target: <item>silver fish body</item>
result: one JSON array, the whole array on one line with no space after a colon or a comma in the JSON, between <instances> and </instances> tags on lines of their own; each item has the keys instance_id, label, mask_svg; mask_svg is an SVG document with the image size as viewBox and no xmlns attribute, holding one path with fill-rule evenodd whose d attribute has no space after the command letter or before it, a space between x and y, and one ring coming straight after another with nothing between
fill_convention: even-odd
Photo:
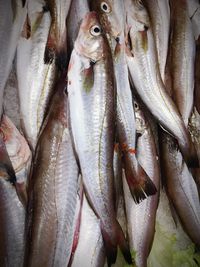
<instances>
[{"instance_id":1,"label":"silver fish body","mask_svg":"<svg viewBox=\"0 0 200 267\"><path fill-rule=\"evenodd\" d=\"M68 51L69 49L68 54L73 50L75 40L76 40L78 33L79 28L82 20L87 12L89 12L89 9L88 0L74 0L76 1L72 1L67 19L67 33Z\"/></svg>"},{"instance_id":2,"label":"silver fish body","mask_svg":"<svg viewBox=\"0 0 200 267\"><path fill-rule=\"evenodd\" d=\"M158 154L153 132L151 126L152 122L149 118L148 114L143 114L141 107L138 103L135 102L136 122L136 127L138 135L137 144L137 154L138 160L141 165L154 183L158 191L155 195L149 197L142 202L137 205L133 202L125 180L123 180L124 184L124 192L126 209L128 228L128 233L131 250L136 252L135 261L137 267L147 267L147 259L150 252L154 237L155 229L156 213L158 205L159 198L160 178L160 168L158 158Z\"/></svg>"},{"instance_id":3,"label":"silver fish body","mask_svg":"<svg viewBox=\"0 0 200 267\"><path fill-rule=\"evenodd\" d=\"M112 56L106 38L101 32L96 12L91 12L86 15L83 21L75 44L75 48L72 53L69 65L68 76L68 90L72 132L78 157L79 158L84 187L91 205L101 222L101 229L107 252L107 258L109 266L115 262L117 245L118 244L130 262L130 257L127 245L121 229L116 220L116 216L114 208L113 159L115 120L115 99L114 72L112 62ZM89 78L91 82L92 77L94 77L91 87L88 86ZM96 62L91 67L90 61ZM121 236L119 243L118 236Z\"/></svg>"},{"instance_id":4,"label":"silver fish body","mask_svg":"<svg viewBox=\"0 0 200 267\"><path fill-rule=\"evenodd\" d=\"M100 267L104 266L105 260L105 252L103 240L101 232L100 221L94 213L90 206L89 205L87 200L85 196L84 195L81 214L81 220L79 236L78 245L76 249L71 267L75 267L79 266L86 267Z\"/></svg>"},{"instance_id":5,"label":"silver fish body","mask_svg":"<svg viewBox=\"0 0 200 267\"><path fill-rule=\"evenodd\" d=\"M39 138L33 169L33 173L29 185L29 194L28 217L26 243L26 256L24 266L67 266L70 258L73 242L75 227L75 215L78 186L78 168L75 157L68 126L67 97L63 91L65 79L58 85L57 91L53 98L50 110L44 124L44 127Z\"/></svg>"},{"instance_id":6,"label":"silver fish body","mask_svg":"<svg viewBox=\"0 0 200 267\"><path fill-rule=\"evenodd\" d=\"M165 80L165 69L167 58L169 41L170 27L170 12L169 1L167 0L146 0L145 3L147 7L149 14L150 18L156 46L158 57L159 68L161 76L163 83Z\"/></svg>"},{"instance_id":7,"label":"silver fish body","mask_svg":"<svg viewBox=\"0 0 200 267\"><path fill-rule=\"evenodd\" d=\"M171 1L172 9L172 22L171 47L170 51L171 57L171 68L172 82L173 98L177 106L187 128L188 125L188 121L192 111L193 106L194 86L194 73L195 51L195 42L193 33L192 28L192 24L190 20L188 10L187 1Z\"/></svg>"},{"instance_id":8,"label":"silver fish body","mask_svg":"<svg viewBox=\"0 0 200 267\"><path fill-rule=\"evenodd\" d=\"M34 151L37 141L38 136L44 117L48 103L49 98L52 92L55 81L56 73L55 60L50 65L44 64L44 54L50 26L51 20L49 11L42 15L41 21L35 32L31 36L29 39L21 37L17 48L17 74L19 94L21 119L23 129L26 137L31 147ZM34 25L38 15L42 12L42 5L34 7L30 6L30 21L32 27Z\"/></svg>"},{"instance_id":9,"label":"silver fish body","mask_svg":"<svg viewBox=\"0 0 200 267\"><path fill-rule=\"evenodd\" d=\"M162 137L161 150L161 154L162 174L164 178L167 193L168 197L173 205L183 227L183 228L192 241L198 246L200 245L200 214L199 199L196 185L189 170L183 160L182 156L180 152L177 148L176 144L172 137L168 135L163 133Z\"/></svg>"},{"instance_id":10,"label":"silver fish body","mask_svg":"<svg viewBox=\"0 0 200 267\"><path fill-rule=\"evenodd\" d=\"M127 56L127 60L129 68L131 79L134 84L137 91L142 100L161 125L177 139L180 148L185 160L190 167L200 166L199 165L195 149L190 136L186 128L178 110L175 104L167 93L161 78L158 65L155 43L148 15L143 5L135 1L125 0L128 19L128 27L130 27L130 31L129 31L133 56Z\"/></svg>"}]
</instances>

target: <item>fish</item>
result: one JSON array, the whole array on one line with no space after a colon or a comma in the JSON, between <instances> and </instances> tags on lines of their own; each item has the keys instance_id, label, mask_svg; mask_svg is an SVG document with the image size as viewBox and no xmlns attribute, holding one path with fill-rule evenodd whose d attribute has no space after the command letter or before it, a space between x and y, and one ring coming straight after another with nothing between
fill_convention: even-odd
<instances>
[{"instance_id":1,"label":"fish","mask_svg":"<svg viewBox=\"0 0 200 267\"><path fill-rule=\"evenodd\" d=\"M68 16L67 17L67 39L68 55L70 55L74 47L74 43L77 37L81 22L85 15L85 14L89 12L89 9L88 0L73 0L71 4Z\"/></svg>"},{"instance_id":2,"label":"fish","mask_svg":"<svg viewBox=\"0 0 200 267\"><path fill-rule=\"evenodd\" d=\"M112 56L107 39L103 32L98 20L98 16L96 12L86 13L81 25L70 60L67 77L68 83L67 87L69 99L70 120L75 148L79 161L84 187L88 200L100 222L107 258L108 266L110 266L116 261L117 251L118 244L127 262L132 262L128 244L125 239L123 232L117 221L114 206L114 191L113 156L115 132L115 94L114 73L112 60Z\"/></svg>"},{"instance_id":3,"label":"fish","mask_svg":"<svg viewBox=\"0 0 200 267\"><path fill-rule=\"evenodd\" d=\"M156 218L156 214L158 206L159 201L160 179L160 166L158 158L158 153L157 146L155 138L155 134L156 130L155 123L152 119L147 111L145 112L143 111L142 106L140 102L135 100L134 103L135 108L137 139L137 144L136 148L138 152L137 154L138 160L141 165L154 183L157 189L157 193L154 195L149 197L138 204L135 204L131 197L131 195L126 182L123 178L124 191L125 203L127 218L127 223L128 235L131 251L135 251L135 260L136 266L141 267L147 267L147 259L151 250L154 238ZM152 128L153 125L155 129Z\"/></svg>"},{"instance_id":4,"label":"fish","mask_svg":"<svg viewBox=\"0 0 200 267\"><path fill-rule=\"evenodd\" d=\"M161 165L162 175L164 182L165 189L168 197L177 214L183 229L195 245L199 247L200 241L200 237L198 233L200 232L200 213L199 198L197 188L195 183L192 177L192 175L187 166L183 161L182 155L180 152L174 139L166 133L163 133L160 145L161 153L160 152L161 160Z\"/></svg>"},{"instance_id":5,"label":"fish","mask_svg":"<svg viewBox=\"0 0 200 267\"><path fill-rule=\"evenodd\" d=\"M48 106L50 97L52 94L56 79L58 75L58 71L55 65L55 60L49 65L44 64L44 57L45 49L50 27L51 21L50 12L43 12L43 5L36 3L29 4L29 17L32 31L39 15L42 15L41 21L36 30L31 32L31 37L28 39L21 37L17 47L17 62L16 69L17 75L19 96L21 124L24 134L33 152L35 151L38 137Z\"/></svg>"},{"instance_id":6,"label":"fish","mask_svg":"<svg viewBox=\"0 0 200 267\"><path fill-rule=\"evenodd\" d=\"M192 24L193 32L195 40L197 40L200 34L200 27L199 29L200 21L200 2L197 0L187 0L188 10L190 19Z\"/></svg>"},{"instance_id":7,"label":"fish","mask_svg":"<svg viewBox=\"0 0 200 267\"><path fill-rule=\"evenodd\" d=\"M100 1L93 1L93 8L98 12L101 21L103 21L103 28L106 33L110 35L110 38L113 38L118 41L114 43L110 42L113 53L114 68L117 92L116 119L116 129L118 136L120 149L122 150L124 167L125 168L126 178L132 195L135 202L138 203L148 196L156 193L156 189L154 185L143 169L139 164L136 157L135 140L136 135L135 128L135 118L132 98L132 94L129 82L128 73L128 68L126 60L123 20L119 13L119 9L123 13L123 6L121 1L114 2L116 3ZM103 6L106 2L108 9L113 11L105 12ZM110 25L110 29L106 29L106 25ZM118 31L114 28L119 24ZM118 23L115 23L117 19Z\"/></svg>"},{"instance_id":8,"label":"fish","mask_svg":"<svg viewBox=\"0 0 200 267\"><path fill-rule=\"evenodd\" d=\"M170 10L169 1L167 0L144 0L144 3L147 9L150 19L152 27L152 29L155 41L158 59L159 68L161 76L163 82L165 82L165 69L167 58L169 41L170 29Z\"/></svg>"},{"instance_id":9,"label":"fish","mask_svg":"<svg viewBox=\"0 0 200 267\"><path fill-rule=\"evenodd\" d=\"M78 244L76 249L71 267L83 266L84 267L99 267L104 266L105 260L106 258L104 245L102 236L101 231L100 221L95 214L89 204L85 195L83 198L83 203L81 213L81 220Z\"/></svg>"},{"instance_id":10,"label":"fish","mask_svg":"<svg viewBox=\"0 0 200 267\"><path fill-rule=\"evenodd\" d=\"M18 186L18 190L17 192L15 186L8 181L8 176L1 173L0 180L0 217L1 221L0 238L0 266L22 266L24 257L24 250L25 246L24 241L25 219L25 201L27 201L26 196L26 189L31 162L31 152L25 139L19 132L14 125L10 119L5 115L2 118L0 129L1 133L3 136L6 148L14 169L16 176L16 182ZM23 197L19 198L19 192L20 192Z\"/></svg>"},{"instance_id":11,"label":"fish","mask_svg":"<svg viewBox=\"0 0 200 267\"><path fill-rule=\"evenodd\" d=\"M194 73L195 51L195 41L192 29L192 24L190 20L188 11L187 0L179 0L175 1L171 0L170 4L171 8L171 14L172 18L171 27L172 28L170 45L171 45L170 51L171 55L171 70L172 82L173 98L178 108L181 115L187 128L188 125L188 121L192 111L194 99Z\"/></svg>"},{"instance_id":12,"label":"fish","mask_svg":"<svg viewBox=\"0 0 200 267\"><path fill-rule=\"evenodd\" d=\"M159 70L155 44L149 17L145 8L141 1L136 1L126 0L125 4L127 12L127 22L129 30L129 35L131 42L131 52L133 56L127 55L127 59L130 77L131 80L134 85L137 92L143 102L157 120L162 127L164 129L176 138L185 161L189 167L198 167L199 163L196 151L190 135L178 110L175 104L168 94L161 78Z\"/></svg>"},{"instance_id":13,"label":"fish","mask_svg":"<svg viewBox=\"0 0 200 267\"><path fill-rule=\"evenodd\" d=\"M51 25L47 42L46 47L44 58L46 64L51 63L53 59L54 60L55 60L56 65L62 73L66 69L68 60L67 57L67 44L66 35L67 37L66 22L67 16L70 8L71 2L71 0L45 0L46 4L46 9L50 11L51 17Z\"/></svg>"},{"instance_id":14,"label":"fish","mask_svg":"<svg viewBox=\"0 0 200 267\"><path fill-rule=\"evenodd\" d=\"M39 138L34 159L32 173L29 183L28 190L28 208L26 228L26 248L24 266L67 266L70 259L75 228L75 221L78 186L78 182L79 170L76 159L68 123L68 99L65 91L67 83L65 79L66 75L62 75L57 83L48 114L45 120L42 131Z\"/></svg>"}]
</instances>

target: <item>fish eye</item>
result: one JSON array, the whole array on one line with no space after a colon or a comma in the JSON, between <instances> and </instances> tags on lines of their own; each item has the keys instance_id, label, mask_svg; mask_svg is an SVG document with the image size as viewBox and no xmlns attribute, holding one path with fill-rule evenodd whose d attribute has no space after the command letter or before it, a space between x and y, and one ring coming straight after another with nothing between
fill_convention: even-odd
<instances>
[{"instance_id":1,"label":"fish eye","mask_svg":"<svg viewBox=\"0 0 200 267\"><path fill-rule=\"evenodd\" d=\"M95 25L90 28L90 33L94 36L99 36L101 33L101 28L97 25Z\"/></svg>"},{"instance_id":2,"label":"fish eye","mask_svg":"<svg viewBox=\"0 0 200 267\"><path fill-rule=\"evenodd\" d=\"M138 104L134 101L134 106L135 110L138 110L139 108Z\"/></svg>"},{"instance_id":3,"label":"fish eye","mask_svg":"<svg viewBox=\"0 0 200 267\"><path fill-rule=\"evenodd\" d=\"M102 2L101 4L101 8L105 13L109 13L111 11L109 6L106 2Z\"/></svg>"}]
</instances>

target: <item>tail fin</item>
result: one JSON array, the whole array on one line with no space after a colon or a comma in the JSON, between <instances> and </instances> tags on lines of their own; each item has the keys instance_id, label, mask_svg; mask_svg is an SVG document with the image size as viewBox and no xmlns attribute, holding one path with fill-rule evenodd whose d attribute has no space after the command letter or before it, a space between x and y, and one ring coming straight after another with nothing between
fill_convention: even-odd
<instances>
[{"instance_id":1,"label":"tail fin","mask_svg":"<svg viewBox=\"0 0 200 267\"><path fill-rule=\"evenodd\" d=\"M186 164L187 164L188 168L199 168L199 161L196 149L195 150L194 144L193 144L190 136L188 132L188 144L189 144L188 146L179 144L180 149Z\"/></svg>"},{"instance_id":2,"label":"tail fin","mask_svg":"<svg viewBox=\"0 0 200 267\"><path fill-rule=\"evenodd\" d=\"M128 172L125 169L126 178L131 194L136 204L140 203L141 201L145 199L149 196L156 194L157 190L156 187L152 181L148 176L142 167L139 164L138 169L139 167L137 174L134 176L132 173Z\"/></svg>"},{"instance_id":3,"label":"tail fin","mask_svg":"<svg viewBox=\"0 0 200 267\"><path fill-rule=\"evenodd\" d=\"M102 223L101 225L101 230L105 246L108 267L109 267L116 262L117 254L117 247L119 246L124 258L128 264L132 264L133 263L129 247L128 243L126 240L123 232L122 229L117 220L116 220L113 228L112 231L114 231L114 237L112 238L110 234L106 232L105 228L104 228Z\"/></svg>"}]
</instances>

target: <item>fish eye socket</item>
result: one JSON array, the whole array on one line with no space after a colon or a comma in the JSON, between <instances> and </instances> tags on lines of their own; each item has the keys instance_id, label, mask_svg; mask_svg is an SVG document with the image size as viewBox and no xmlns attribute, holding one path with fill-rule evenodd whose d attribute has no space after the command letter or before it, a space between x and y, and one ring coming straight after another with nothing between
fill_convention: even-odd
<instances>
[{"instance_id":1,"label":"fish eye socket","mask_svg":"<svg viewBox=\"0 0 200 267\"><path fill-rule=\"evenodd\" d=\"M108 4L106 2L102 2L101 4L101 8L105 13L109 13L110 12L110 8Z\"/></svg>"},{"instance_id":2,"label":"fish eye socket","mask_svg":"<svg viewBox=\"0 0 200 267\"><path fill-rule=\"evenodd\" d=\"M99 36L101 33L101 28L97 25L95 25L91 27L90 32L93 36Z\"/></svg>"}]
</instances>

